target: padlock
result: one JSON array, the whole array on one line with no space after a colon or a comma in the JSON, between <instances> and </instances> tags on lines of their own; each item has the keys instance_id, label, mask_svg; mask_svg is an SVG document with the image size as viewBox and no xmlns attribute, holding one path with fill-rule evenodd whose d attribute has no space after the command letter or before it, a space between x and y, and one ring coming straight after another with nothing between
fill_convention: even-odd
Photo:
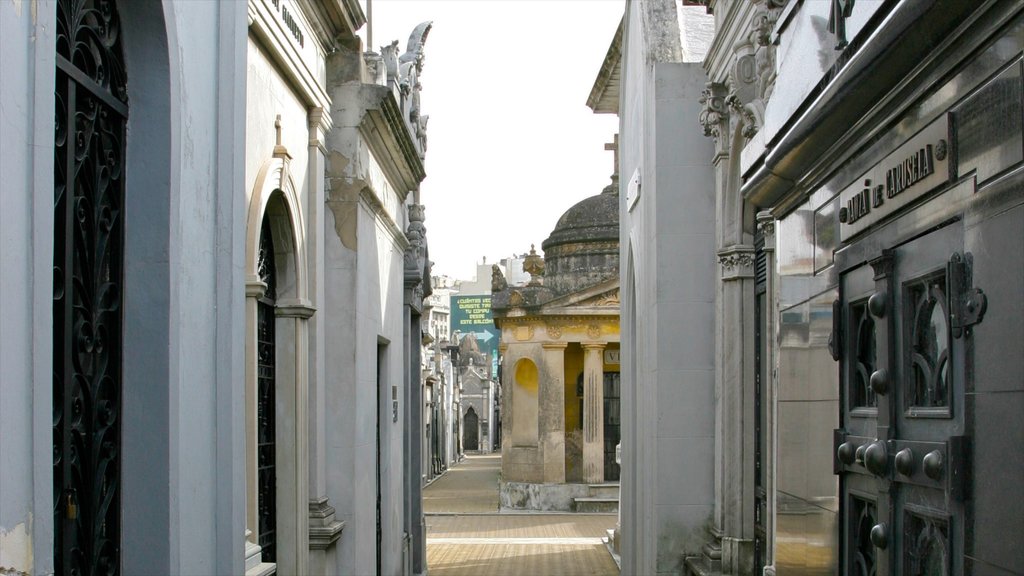
<instances>
[{"instance_id":1,"label":"padlock","mask_svg":"<svg viewBox=\"0 0 1024 576\"><path fill-rule=\"evenodd\" d=\"M78 515L77 504L73 500L71 491L67 492L66 514L66 518L70 520L76 520Z\"/></svg>"}]
</instances>

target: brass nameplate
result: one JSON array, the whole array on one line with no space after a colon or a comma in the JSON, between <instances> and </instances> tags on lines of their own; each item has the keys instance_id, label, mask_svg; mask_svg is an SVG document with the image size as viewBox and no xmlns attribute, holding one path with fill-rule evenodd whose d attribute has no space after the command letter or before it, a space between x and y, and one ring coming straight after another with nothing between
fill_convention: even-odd
<instances>
[{"instance_id":1,"label":"brass nameplate","mask_svg":"<svg viewBox=\"0 0 1024 576\"><path fill-rule=\"evenodd\" d=\"M946 116L942 116L902 145L860 177L857 182L843 190L840 195L840 237L844 242L922 195L947 181L949 173L948 124Z\"/></svg>"}]
</instances>

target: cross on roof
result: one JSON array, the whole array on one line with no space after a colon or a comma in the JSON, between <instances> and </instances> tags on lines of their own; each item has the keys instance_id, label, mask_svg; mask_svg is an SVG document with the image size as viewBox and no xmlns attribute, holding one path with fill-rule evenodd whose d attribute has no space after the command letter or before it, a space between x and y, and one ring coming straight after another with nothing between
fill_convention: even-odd
<instances>
[{"instance_id":1,"label":"cross on roof","mask_svg":"<svg viewBox=\"0 0 1024 576\"><path fill-rule=\"evenodd\" d=\"M613 176L617 176L619 173L619 135L615 134L613 142L604 144L604 149L610 151L614 151L613 162L614 162L613 169Z\"/></svg>"}]
</instances>

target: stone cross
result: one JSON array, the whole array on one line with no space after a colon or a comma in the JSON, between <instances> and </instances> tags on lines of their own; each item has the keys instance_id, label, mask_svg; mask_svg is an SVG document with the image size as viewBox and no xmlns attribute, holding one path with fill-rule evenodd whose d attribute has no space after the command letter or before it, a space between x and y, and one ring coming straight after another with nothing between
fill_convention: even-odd
<instances>
[{"instance_id":1,"label":"stone cross","mask_svg":"<svg viewBox=\"0 0 1024 576\"><path fill-rule=\"evenodd\" d=\"M613 142L604 144L604 149L608 151L613 151L614 154L613 159L613 177L617 177L619 174L619 135L615 134Z\"/></svg>"}]
</instances>

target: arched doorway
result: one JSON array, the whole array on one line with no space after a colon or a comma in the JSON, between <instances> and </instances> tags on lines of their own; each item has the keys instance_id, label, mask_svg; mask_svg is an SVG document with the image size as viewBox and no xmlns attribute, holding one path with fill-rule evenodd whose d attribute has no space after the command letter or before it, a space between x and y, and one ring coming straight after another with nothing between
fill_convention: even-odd
<instances>
[{"instance_id":1,"label":"arched doorway","mask_svg":"<svg viewBox=\"0 0 1024 576\"><path fill-rule=\"evenodd\" d=\"M266 286L263 294L256 297L257 317L256 321L257 349L256 433L257 451L257 510L258 524L257 542L261 548L263 562L276 563L277 537L276 530L277 526L276 431L276 323L275 312L277 293L277 278L273 237L268 213L264 218L261 228L257 267L258 277Z\"/></svg>"},{"instance_id":2,"label":"arched doorway","mask_svg":"<svg viewBox=\"0 0 1024 576\"><path fill-rule=\"evenodd\" d=\"M288 155L283 151L267 161L259 172L249 204L246 246L246 415L246 499L248 535L245 552L246 561L271 565L277 573L303 573L307 571L309 538L308 507L308 431L306 366L308 362L308 320L315 311L307 298L305 277L304 226L295 187L288 173Z\"/></svg>"},{"instance_id":3,"label":"arched doorway","mask_svg":"<svg viewBox=\"0 0 1024 576\"><path fill-rule=\"evenodd\" d=\"M118 573L121 565L121 418L123 339L125 154L128 111L127 89L119 14L114 0L97 7L91 2L58 1L57 8L55 108L53 314L53 425L54 565L56 574Z\"/></svg>"},{"instance_id":4,"label":"arched doorway","mask_svg":"<svg viewBox=\"0 0 1024 576\"><path fill-rule=\"evenodd\" d=\"M479 418L474 408L471 405L464 416L464 449L468 451L479 451Z\"/></svg>"}]
</instances>

